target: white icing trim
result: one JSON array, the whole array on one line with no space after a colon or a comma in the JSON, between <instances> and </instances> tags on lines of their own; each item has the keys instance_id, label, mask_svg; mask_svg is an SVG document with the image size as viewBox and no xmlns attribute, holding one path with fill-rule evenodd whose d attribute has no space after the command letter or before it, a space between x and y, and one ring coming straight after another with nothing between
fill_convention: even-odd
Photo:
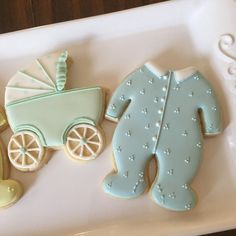
<instances>
[{"instance_id":1,"label":"white icing trim","mask_svg":"<svg viewBox=\"0 0 236 236\"><path fill-rule=\"evenodd\" d=\"M45 76L47 78L54 88L56 87L52 79L43 66L39 60L40 59L37 59L35 60L38 66L42 69L43 73Z\"/></svg>"},{"instance_id":2,"label":"white icing trim","mask_svg":"<svg viewBox=\"0 0 236 236\"><path fill-rule=\"evenodd\" d=\"M176 81L180 82L186 79L195 73L196 73L197 69L194 67L189 67L179 70L173 71L174 75ZM158 76L162 76L167 74L168 72L169 71L163 68L154 61L149 61L144 64L144 65L153 73Z\"/></svg>"},{"instance_id":3,"label":"white icing trim","mask_svg":"<svg viewBox=\"0 0 236 236\"><path fill-rule=\"evenodd\" d=\"M180 82L188 78L192 75L197 72L197 69L194 67L188 67L186 68L180 70L174 71L173 71L175 79L175 80Z\"/></svg>"},{"instance_id":4,"label":"white icing trim","mask_svg":"<svg viewBox=\"0 0 236 236\"><path fill-rule=\"evenodd\" d=\"M168 72L169 71L163 68L155 62L153 61L149 61L144 64L144 65L153 73L158 76L162 76L167 74Z\"/></svg>"}]
</instances>

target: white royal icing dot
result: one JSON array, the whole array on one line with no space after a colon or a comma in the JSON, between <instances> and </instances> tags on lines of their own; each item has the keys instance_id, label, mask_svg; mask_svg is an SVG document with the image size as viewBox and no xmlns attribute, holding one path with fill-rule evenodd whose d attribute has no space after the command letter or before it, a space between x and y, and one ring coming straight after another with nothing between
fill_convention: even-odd
<instances>
[{"instance_id":1,"label":"white royal icing dot","mask_svg":"<svg viewBox=\"0 0 236 236\"><path fill-rule=\"evenodd\" d=\"M165 96L161 98L161 102L165 102L166 99Z\"/></svg>"},{"instance_id":2,"label":"white royal icing dot","mask_svg":"<svg viewBox=\"0 0 236 236\"><path fill-rule=\"evenodd\" d=\"M131 135L131 131L129 129L125 134L126 136L130 137Z\"/></svg>"},{"instance_id":3,"label":"white royal icing dot","mask_svg":"<svg viewBox=\"0 0 236 236\"><path fill-rule=\"evenodd\" d=\"M173 90L174 90L178 91L180 88L179 84L178 86L177 84L174 88L173 86Z\"/></svg>"},{"instance_id":4,"label":"white royal icing dot","mask_svg":"<svg viewBox=\"0 0 236 236\"><path fill-rule=\"evenodd\" d=\"M199 80L199 78L196 74L194 77L195 80Z\"/></svg>"},{"instance_id":5,"label":"white royal icing dot","mask_svg":"<svg viewBox=\"0 0 236 236\"><path fill-rule=\"evenodd\" d=\"M185 163L189 164L190 162L190 157L186 158L185 161L184 159Z\"/></svg>"},{"instance_id":6,"label":"white royal icing dot","mask_svg":"<svg viewBox=\"0 0 236 236\"><path fill-rule=\"evenodd\" d=\"M182 134L182 136L186 137L188 134L189 133L185 130Z\"/></svg>"},{"instance_id":7,"label":"white royal icing dot","mask_svg":"<svg viewBox=\"0 0 236 236\"><path fill-rule=\"evenodd\" d=\"M159 108L161 109L158 109L158 114L162 114L163 112L163 108Z\"/></svg>"},{"instance_id":8,"label":"white royal icing dot","mask_svg":"<svg viewBox=\"0 0 236 236\"><path fill-rule=\"evenodd\" d=\"M157 184L157 188L158 192L161 192L159 193L163 192L163 189L162 189L160 184Z\"/></svg>"},{"instance_id":9,"label":"white royal icing dot","mask_svg":"<svg viewBox=\"0 0 236 236\"><path fill-rule=\"evenodd\" d=\"M120 146L117 148L117 152L121 152L122 150Z\"/></svg>"},{"instance_id":10,"label":"white royal icing dot","mask_svg":"<svg viewBox=\"0 0 236 236\"><path fill-rule=\"evenodd\" d=\"M205 92L208 94L212 94L212 89L209 89Z\"/></svg>"},{"instance_id":11,"label":"white royal icing dot","mask_svg":"<svg viewBox=\"0 0 236 236\"><path fill-rule=\"evenodd\" d=\"M141 95L144 95L145 93L145 89L142 89L140 92Z\"/></svg>"},{"instance_id":12,"label":"white royal icing dot","mask_svg":"<svg viewBox=\"0 0 236 236\"><path fill-rule=\"evenodd\" d=\"M179 114L180 112L180 108L178 106L174 111L174 113Z\"/></svg>"},{"instance_id":13,"label":"white royal icing dot","mask_svg":"<svg viewBox=\"0 0 236 236\"><path fill-rule=\"evenodd\" d=\"M143 146L143 148L148 149L149 147L148 143L145 143Z\"/></svg>"},{"instance_id":14,"label":"white royal icing dot","mask_svg":"<svg viewBox=\"0 0 236 236\"><path fill-rule=\"evenodd\" d=\"M183 187L181 188L188 189L188 185L186 184L185 184L181 186Z\"/></svg>"},{"instance_id":15,"label":"white royal icing dot","mask_svg":"<svg viewBox=\"0 0 236 236\"><path fill-rule=\"evenodd\" d=\"M168 198L169 197L173 199L177 198L176 197L176 196L175 192L171 192L173 193L168 194Z\"/></svg>"},{"instance_id":16,"label":"white royal icing dot","mask_svg":"<svg viewBox=\"0 0 236 236\"><path fill-rule=\"evenodd\" d=\"M163 80L167 80L168 79L168 75L164 75L163 78Z\"/></svg>"},{"instance_id":17,"label":"white royal icing dot","mask_svg":"<svg viewBox=\"0 0 236 236\"><path fill-rule=\"evenodd\" d=\"M128 113L126 116L125 114L125 119L130 119L131 117L130 113L129 115Z\"/></svg>"},{"instance_id":18,"label":"white royal icing dot","mask_svg":"<svg viewBox=\"0 0 236 236\"><path fill-rule=\"evenodd\" d=\"M157 136L153 136L152 139L155 143L157 140Z\"/></svg>"},{"instance_id":19,"label":"white royal icing dot","mask_svg":"<svg viewBox=\"0 0 236 236\"><path fill-rule=\"evenodd\" d=\"M153 80L154 82L153 78L148 81L150 84L153 84Z\"/></svg>"},{"instance_id":20,"label":"white royal icing dot","mask_svg":"<svg viewBox=\"0 0 236 236\"><path fill-rule=\"evenodd\" d=\"M192 121L196 122L198 120L194 117L192 117Z\"/></svg>"},{"instance_id":21,"label":"white royal icing dot","mask_svg":"<svg viewBox=\"0 0 236 236\"><path fill-rule=\"evenodd\" d=\"M143 68L140 68L139 70L142 74L144 72Z\"/></svg>"},{"instance_id":22,"label":"white royal icing dot","mask_svg":"<svg viewBox=\"0 0 236 236\"><path fill-rule=\"evenodd\" d=\"M165 91L163 92L167 91L167 86L164 86L162 89L162 91Z\"/></svg>"},{"instance_id":23,"label":"white royal icing dot","mask_svg":"<svg viewBox=\"0 0 236 236\"><path fill-rule=\"evenodd\" d=\"M142 172L140 172L139 175L142 179L144 177L144 173Z\"/></svg>"},{"instance_id":24,"label":"white royal icing dot","mask_svg":"<svg viewBox=\"0 0 236 236\"><path fill-rule=\"evenodd\" d=\"M157 121L156 123L156 127L160 127L161 121Z\"/></svg>"},{"instance_id":25,"label":"white royal icing dot","mask_svg":"<svg viewBox=\"0 0 236 236\"><path fill-rule=\"evenodd\" d=\"M135 155L133 153L130 157L129 155L129 160L132 161L136 160L135 159Z\"/></svg>"},{"instance_id":26,"label":"white royal icing dot","mask_svg":"<svg viewBox=\"0 0 236 236\"><path fill-rule=\"evenodd\" d=\"M155 97L154 99L154 103L158 103L158 99L159 101L158 97Z\"/></svg>"},{"instance_id":27,"label":"white royal icing dot","mask_svg":"<svg viewBox=\"0 0 236 236\"><path fill-rule=\"evenodd\" d=\"M127 178L128 176L128 171L126 171L123 175L123 177Z\"/></svg>"},{"instance_id":28,"label":"white royal icing dot","mask_svg":"<svg viewBox=\"0 0 236 236\"><path fill-rule=\"evenodd\" d=\"M165 130L169 130L169 124L167 122L165 125L164 123L163 129Z\"/></svg>"},{"instance_id":29,"label":"white royal icing dot","mask_svg":"<svg viewBox=\"0 0 236 236\"><path fill-rule=\"evenodd\" d=\"M196 146L200 148L202 147L202 146L201 142L199 142L199 144L198 142Z\"/></svg>"},{"instance_id":30,"label":"white royal icing dot","mask_svg":"<svg viewBox=\"0 0 236 236\"><path fill-rule=\"evenodd\" d=\"M189 203L185 205L185 209L190 210L192 206L192 203Z\"/></svg>"},{"instance_id":31,"label":"white royal icing dot","mask_svg":"<svg viewBox=\"0 0 236 236\"><path fill-rule=\"evenodd\" d=\"M194 93L191 91L188 96L191 97L193 97Z\"/></svg>"},{"instance_id":32,"label":"white royal icing dot","mask_svg":"<svg viewBox=\"0 0 236 236\"><path fill-rule=\"evenodd\" d=\"M213 106L212 109L214 111L218 110L217 109L216 106Z\"/></svg>"},{"instance_id":33,"label":"white royal icing dot","mask_svg":"<svg viewBox=\"0 0 236 236\"><path fill-rule=\"evenodd\" d=\"M171 170L168 170L167 174L169 175L173 175L174 174L174 170L173 169L169 169Z\"/></svg>"},{"instance_id":34,"label":"white royal icing dot","mask_svg":"<svg viewBox=\"0 0 236 236\"><path fill-rule=\"evenodd\" d=\"M120 100L124 101L125 100L125 96L123 94L120 98Z\"/></svg>"},{"instance_id":35,"label":"white royal icing dot","mask_svg":"<svg viewBox=\"0 0 236 236\"><path fill-rule=\"evenodd\" d=\"M129 87L132 83L132 82L131 80L127 81L126 85L127 84Z\"/></svg>"},{"instance_id":36,"label":"white royal icing dot","mask_svg":"<svg viewBox=\"0 0 236 236\"><path fill-rule=\"evenodd\" d=\"M115 104L112 104L111 106L112 110L115 110L116 108Z\"/></svg>"},{"instance_id":37,"label":"white royal icing dot","mask_svg":"<svg viewBox=\"0 0 236 236\"><path fill-rule=\"evenodd\" d=\"M143 108L145 109L142 109L142 113L146 115L148 112L147 108Z\"/></svg>"},{"instance_id":38,"label":"white royal icing dot","mask_svg":"<svg viewBox=\"0 0 236 236\"><path fill-rule=\"evenodd\" d=\"M164 150L164 154L166 155L170 155L171 151L170 148L166 148L168 149Z\"/></svg>"}]
</instances>

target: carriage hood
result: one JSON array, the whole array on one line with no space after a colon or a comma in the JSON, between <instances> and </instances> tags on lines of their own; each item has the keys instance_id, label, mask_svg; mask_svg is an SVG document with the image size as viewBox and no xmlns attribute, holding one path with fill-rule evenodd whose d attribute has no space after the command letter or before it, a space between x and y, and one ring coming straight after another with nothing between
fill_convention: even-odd
<instances>
[{"instance_id":1,"label":"carriage hood","mask_svg":"<svg viewBox=\"0 0 236 236\"><path fill-rule=\"evenodd\" d=\"M32 97L46 93L57 91L61 91L65 88L67 69L67 65L66 60L67 62L68 55L67 51L65 52L59 52L44 56L39 59L37 59L27 67L25 69L17 71L17 73L11 78L6 87L5 96L5 105L15 102L19 100Z\"/></svg>"}]
</instances>

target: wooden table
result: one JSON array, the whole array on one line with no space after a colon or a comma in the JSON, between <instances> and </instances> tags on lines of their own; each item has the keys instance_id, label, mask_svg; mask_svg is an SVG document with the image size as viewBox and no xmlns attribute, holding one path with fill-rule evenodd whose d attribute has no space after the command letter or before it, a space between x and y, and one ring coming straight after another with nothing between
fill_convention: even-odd
<instances>
[{"instance_id":1,"label":"wooden table","mask_svg":"<svg viewBox=\"0 0 236 236\"><path fill-rule=\"evenodd\" d=\"M0 33L4 33L18 30L38 26L71 20L79 18L87 17L122 10L145 5L164 1L166 0L0 0ZM219 233L211 234L208 236L236 236L236 230L232 230Z\"/></svg>"}]
</instances>

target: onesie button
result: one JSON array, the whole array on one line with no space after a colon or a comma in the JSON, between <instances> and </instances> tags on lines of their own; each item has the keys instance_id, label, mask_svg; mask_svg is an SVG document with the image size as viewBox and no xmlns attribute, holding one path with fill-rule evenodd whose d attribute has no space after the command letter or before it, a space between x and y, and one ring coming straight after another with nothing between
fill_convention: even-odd
<instances>
[{"instance_id":1,"label":"onesie button","mask_svg":"<svg viewBox=\"0 0 236 236\"><path fill-rule=\"evenodd\" d=\"M155 143L157 140L157 136L153 136L152 139Z\"/></svg>"},{"instance_id":2,"label":"onesie button","mask_svg":"<svg viewBox=\"0 0 236 236\"><path fill-rule=\"evenodd\" d=\"M164 86L162 89L162 91L165 91L163 92L167 91L167 86Z\"/></svg>"}]
</instances>

